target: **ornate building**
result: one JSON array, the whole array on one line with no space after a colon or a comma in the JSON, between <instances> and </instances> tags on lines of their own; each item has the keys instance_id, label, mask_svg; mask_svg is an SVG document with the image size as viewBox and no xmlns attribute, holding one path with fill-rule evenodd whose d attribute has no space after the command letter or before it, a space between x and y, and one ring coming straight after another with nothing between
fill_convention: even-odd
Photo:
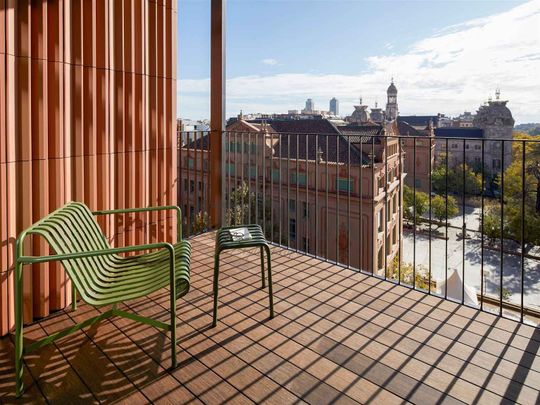
<instances>
[{"instance_id":1,"label":"ornate building","mask_svg":"<svg viewBox=\"0 0 540 405\"><path fill-rule=\"evenodd\" d=\"M437 139L436 152L437 156L448 155L449 165L454 166L463 162L463 155L468 165L480 171L483 159L485 171L494 175L506 169L512 163L512 145L514 121L512 114L507 106L508 100L500 100L500 91L497 89L495 100L490 100L479 108L474 118L472 127L464 128L435 128L435 135Z\"/></svg>"},{"instance_id":2,"label":"ornate building","mask_svg":"<svg viewBox=\"0 0 540 405\"><path fill-rule=\"evenodd\" d=\"M387 90L386 118L387 120L392 121L396 119L399 114L398 106L397 101L397 89L395 85L392 77L391 83Z\"/></svg>"}]
</instances>

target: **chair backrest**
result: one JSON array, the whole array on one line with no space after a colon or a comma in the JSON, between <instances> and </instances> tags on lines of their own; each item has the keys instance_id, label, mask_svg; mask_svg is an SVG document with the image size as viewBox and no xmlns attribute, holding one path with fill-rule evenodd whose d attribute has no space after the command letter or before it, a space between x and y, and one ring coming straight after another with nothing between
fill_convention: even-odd
<instances>
[{"instance_id":1,"label":"chair backrest","mask_svg":"<svg viewBox=\"0 0 540 405\"><path fill-rule=\"evenodd\" d=\"M26 233L40 235L46 240L56 254L64 254L109 249L110 246L90 209L85 204L78 202L70 202L40 220L27 229ZM95 289L97 280L102 279L103 271L111 260L110 256L98 256L86 258L67 260L62 261L63 266L74 284L83 296Z\"/></svg>"}]
</instances>

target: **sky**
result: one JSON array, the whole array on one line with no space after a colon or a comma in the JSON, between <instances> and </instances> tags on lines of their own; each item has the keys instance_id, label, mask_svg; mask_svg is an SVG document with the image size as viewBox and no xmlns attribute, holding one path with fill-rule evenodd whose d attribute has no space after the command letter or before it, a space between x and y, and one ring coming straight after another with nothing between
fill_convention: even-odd
<instances>
[{"instance_id":1,"label":"sky","mask_svg":"<svg viewBox=\"0 0 540 405\"><path fill-rule=\"evenodd\" d=\"M349 115L361 96L364 104L384 106L386 102L386 90L392 77L398 89L398 102L401 115L445 114L454 116L466 111L474 111L500 88L502 99L509 100L508 105L517 123L540 122L540 1L436 0L228 0L226 14L226 117L237 115L241 109L245 113L276 113L303 108L306 98L313 98L317 109L328 110L329 99L336 97L340 102L340 115ZM178 6L178 117L192 119L209 118L210 34L210 0L180 0Z\"/></svg>"}]
</instances>

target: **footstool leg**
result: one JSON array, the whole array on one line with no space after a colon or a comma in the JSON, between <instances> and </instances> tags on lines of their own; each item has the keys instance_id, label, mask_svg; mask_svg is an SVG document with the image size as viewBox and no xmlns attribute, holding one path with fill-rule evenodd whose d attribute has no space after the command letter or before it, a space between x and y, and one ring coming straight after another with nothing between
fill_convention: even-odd
<instances>
[{"instance_id":1,"label":"footstool leg","mask_svg":"<svg viewBox=\"0 0 540 405\"><path fill-rule=\"evenodd\" d=\"M219 266L219 252L216 252L214 260L214 267L213 290L214 301L213 306L213 320L212 327L215 327L217 324L217 317L218 295L218 288Z\"/></svg>"},{"instance_id":2,"label":"footstool leg","mask_svg":"<svg viewBox=\"0 0 540 405\"><path fill-rule=\"evenodd\" d=\"M273 297L272 279L271 266L271 254L270 249L268 245L265 245L265 249L267 254L268 268L268 278L269 294L270 314L270 318L274 318Z\"/></svg>"},{"instance_id":3,"label":"footstool leg","mask_svg":"<svg viewBox=\"0 0 540 405\"><path fill-rule=\"evenodd\" d=\"M261 271L262 283L262 287L264 290L265 286L265 282L264 263L264 249L262 246L260 249Z\"/></svg>"}]
</instances>

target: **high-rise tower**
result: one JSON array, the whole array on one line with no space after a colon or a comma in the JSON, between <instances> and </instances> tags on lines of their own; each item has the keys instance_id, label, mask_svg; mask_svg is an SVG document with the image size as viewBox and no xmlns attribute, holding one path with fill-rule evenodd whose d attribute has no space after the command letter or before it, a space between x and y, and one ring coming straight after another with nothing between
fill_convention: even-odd
<instances>
[{"instance_id":1,"label":"high-rise tower","mask_svg":"<svg viewBox=\"0 0 540 405\"><path fill-rule=\"evenodd\" d=\"M339 102L335 97L331 99L329 105L329 113L335 116L339 115Z\"/></svg>"},{"instance_id":2,"label":"high-rise tower","mask_svg":"<svg viewBox=\"0 0 540 405\"><path fill-rule=\"evenodd\" d=\"M314 103L312 99L310 98L309 97L306 101L305 106L305 111L308 112L312 112L314 109Z\"/></svg>"}]
</instances>

